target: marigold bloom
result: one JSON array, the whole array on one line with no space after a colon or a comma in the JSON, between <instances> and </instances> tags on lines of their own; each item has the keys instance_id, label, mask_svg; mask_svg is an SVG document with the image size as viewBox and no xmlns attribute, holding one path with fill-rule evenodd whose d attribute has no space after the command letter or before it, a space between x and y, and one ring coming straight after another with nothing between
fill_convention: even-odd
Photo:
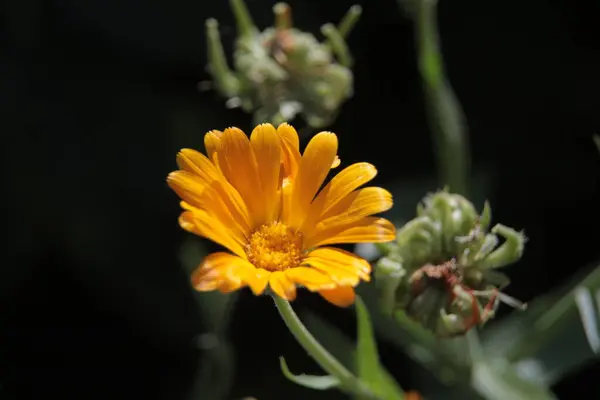
<instances>
[{"instance_id":1,"label":"marigold bloom","mask_svg":"<svg viewBox=\"0 0 600 400\"><path fill-rule=\"evenodd\" d=\"M351 253L329 246L333 244L392 241L395 237L395 227L390 221L372 215L388 210L392 205L392 196L388 191L377 187L358 188L374 178L377 172L373 164L357 163L344 169L319 191L329 171L340 163L337 153L338 142L335 133L322 132L314 136L301 156L298 135L294 128L284 122L276 130L271 124L262 124L256 127L249 138L238 128L207 132L204 139L208 157L194 150L184 149L176 156L180 170L170 173L166 182L181 198L183 211L178 221L183 229L223 245L231 252L217 252L206 257L191 278L196 290L230 292L247 285L256 295L263 293L268 286L277 295L287 300L295 299L297 284L318 293L333 304L346 307L354 302L354 287L362 280L369 281L371 268L367 261Z\"/></svg>"}]
</instances>

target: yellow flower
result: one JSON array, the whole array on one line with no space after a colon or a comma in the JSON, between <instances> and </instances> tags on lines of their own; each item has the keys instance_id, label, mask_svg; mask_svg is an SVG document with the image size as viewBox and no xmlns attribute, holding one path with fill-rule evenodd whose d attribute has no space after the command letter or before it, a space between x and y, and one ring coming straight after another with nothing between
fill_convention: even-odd
<instances>
[{"instance_id":1,"label":"yellow flower","mask_svg":"<svg viewBox=\"0 0 600 400\"><path fill-rule=\"evenodd\" d=\"M200 291L220 290L227 293L248 285L255 295L263 293L269 285L272 292L287 300L295 299L297 284L318 293L333 304L346 307L354 302L354 287L362 280L369 281L371 268L369 263L356 255L327 245L348 243L393 241L395 237L395 227L387 219L371 216L392 208L392 195L379 187L358 188L375 177L377 172L373 164L357 163L344 169L319 191L329 171L340 163L337 153L338 142L335 133L322 132L314 136L301 156L298 134L289 124L281 124L276 130L270 123L256 126L249 138L238 128L207 132L204 139L208 157L194 150L184 149L176 156L180 170L170 173L166 182L181 198L183 211L178 221L183 229L221 244L232 253L218 252L206 257L192 276L193 286Z\"/></svg>"}]
</instances>

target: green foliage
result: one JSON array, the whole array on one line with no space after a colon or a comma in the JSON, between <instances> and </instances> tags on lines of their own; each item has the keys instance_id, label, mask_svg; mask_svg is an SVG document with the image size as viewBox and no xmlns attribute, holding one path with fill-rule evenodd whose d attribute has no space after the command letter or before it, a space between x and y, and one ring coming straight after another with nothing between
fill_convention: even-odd
<instances>
[{"instance_id":1,"label":"green foliage","mask_svg":"<svg viewBox=\"0 0 600 400\"><path fill-rule=\"evenodd\" d=\"M240 107L253 115L255 124L266 122L276 125L293 119L301 114L311 128L320 128L331 124L337 116L341 105L353 95L353 75L350 69L353 61L345 40L362 13L360 6L352 7L338 26L330 23L322 25L321 32L327 41L320 43L314 35L292 27L291 10L286 3L278 3L274 6L275 20L274 26L260 31L255 25L243 0L229 0L236 20L238 35L233 56L234 70L229 69L219 34L217 21L213 19L206 20L208 59L208 69L212 76L215 89L226 99L228 107Z\"/></svg>"},{"instance_id":2,"label":"green foliage","mask_svg":"<svg viewBox=\"0 0 600 400\"><path fill-rule=\"evenodd\" d=\"M356 363L358 371L358 376L381 400L402 400L404 396L403 392L390 374L381 364L379 358L378 351L369 313L362 299L358 296L356 300L356 309L358 337L356 357Z\"/></svg>"},{"instance_id":3,"label":"green foliage","mask_svg":"<svg viewBox=\"0 0 600 400\"><path fill-rule=\"evenodd\" d=\"M311 389L320 390L325 390L341 386L339 379L333 376L319 376L302 374L298 375L295 375L290 372L288 368L284 358L280 356L280 366L284 376L288 379L297 384Z\"/></svg>"}]
</instances>

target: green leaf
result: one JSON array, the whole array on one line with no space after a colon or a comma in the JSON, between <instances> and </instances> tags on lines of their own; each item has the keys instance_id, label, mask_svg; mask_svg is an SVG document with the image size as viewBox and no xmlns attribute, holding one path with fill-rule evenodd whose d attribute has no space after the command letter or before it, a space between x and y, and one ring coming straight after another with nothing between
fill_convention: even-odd
<instances>
[{"instance_id":1,"label":"green leaf","mask_svg":"<svg viewBox=\"0 0 600 400\"><path fill-rule=\"evenodd\" d=\"M195 292L194 296L203 321L206 322L207 332L198 336L197 347L202 350L202 357L206 360L199 369L196 376L193 389L193 398L208 398L219 400L229 398L234 376L234 351L227 337L227 330L230 324L231 311L238 296L238 293L223 294L217 291L211 292ZM179 257L185 271L190 275L207 254L207 250L201 241L190 235L181 246Z\"/></svg>"},{"instance_id":2,"label":"green leaf","mask_svg":"<svg viewBox=\"0 0 600 400\"><path fill-rule=\"evenodd\" d=\"M503 357L493 357L486 353L479 339L479 336L476 330L470 330L466 336L469 347L469 352L473 361L471 373L471 385L481 396L487 400L502 400L506 399L517 400L552 400L556 399L553 393L543 384L526 378L518 372L514 365Z\"/></svg>"},{"instance_id":3,"label":"green leaf","mask_svg":"<svg viewBox=\"0 0 600 400\"><path fill-rule=\"evenodd\" d=\"M593 139L598 149L599 152L600 150L600 135L596 134L594 134L593 137Z\"/></svg>"},{"instance_id":4,"label":"green leaf","mask_svg":"<svg viewBox=\"0 0 600 400\"><path fill-rule=\"evenodd\" d=\"M308 312L303 315L303 320L305 325L317 340L344 366L351 369L353 367L355 358L355 343L336 326L328 322L318 315L312 312Z\"/></svg>"},{"instance_id":5,"label":"green leaf","mask_svg":"<svg viewBox=\"0 0 600 400\"><path fill-rule=\"evenodd\" d=\"M503 400L507 399L516 400L552 400L557 397L549 390L533 382L524 379L519 376L511 365L502 360L494 359L486 359L488 360L474 363L472 373L472 385L482 396L488 400Z\"/></svg>"},{"instance_id":6,"label":"green leaf","mask_svg":"<svg viewBox=\"0 0 600 400\"><path fill-rule=\"evenodd\" d=\"M378 352L369 314L367 308L361 298L357 295L356 304L358 338L356 360L358 373L358 377L377 395L383 400L400 400L404 399L404 394L400 387L390 374L381 364L379 360Z\"/></svg>"},{"instance_id":7,"label":"green leaf","mask_svg":"<svg viewBox=\"0 0 600 400\"><path fill-rule=\"evenodd\" d=\"M594 303L594 298L600 296L600 264L594 268L584 268L562 287L533 300L526 312L518 312L499 322L484 331L484 343L487 354L496 357L503 357L513 364L536 365L540 368L530 369L535 372L535 379L548 385L554 384L567 374L571 373L587 363L600 360L600 329L597 324L600 319L600 311Z\"/></svg>"},{"instance_id":8,"label":"green leaf","mask_svg":"<svg viewBox=\"0 0 600 400\"><path fill-rule=\"evenodd\" d=\"M317 390L325 390L340 386L338 378L331 376L320 376L308 375L304 374L296 375L292 374L288 368L284 358L280 356L280 365L284 376L291 381L301 386Z\"/></svg>"}]
</instances>

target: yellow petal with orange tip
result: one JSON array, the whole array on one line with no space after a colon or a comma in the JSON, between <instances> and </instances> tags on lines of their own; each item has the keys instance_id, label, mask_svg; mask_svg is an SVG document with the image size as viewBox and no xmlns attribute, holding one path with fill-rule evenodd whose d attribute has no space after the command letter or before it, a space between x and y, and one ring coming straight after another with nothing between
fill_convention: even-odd
<instances>
[{"instance_id":1,"label":"yellow petal with orange tip","mask_svg":"<svg viewBox=\"0 0 600 400\"><path fill-rule=\"evenodd\" d=\"M296 228L300 228L307 215L310 204L318 191L330 170L337 153L338 143L337 136L329 132L321 132L314 136L308 144L303 154L298 171L297 175L293 182L291 205L293 212L290 214L288 224Z\"/></svg>"},{"instance_id":2,"label":"yellow petal with orange tip","mask_svg":"<svg viewBox=\"0 0 600 400\"><path fill-rule=\"evenodd\" d=\"M318 270L313 268L300 266L300 267L291 268L285 271L286 276L292 281L307 288L309 291L316 291L336 287L337 285L329 276Z\"/></svg>"},{"instance_id":3,"label":"yellow petal with orange tip","mask_svg":"<svg viewBox=\"0 0 600 400\"><path fill-rule=\"evenodd\" d=\"M303 246L305 250L325 245L351 243L380 243L392 241L396 238L396 230L394 225L389 221L383 218L377 217L366 217L347 225L339 226L325 229L315 236L305 238Z\"/></svg>"},{"instance_id":4,"label":"yellow petal with orange tip","mask_svg":"<svg viewBox=\"0 0 600 400\"><path fill-rule=\"evenodd\" d=\"M321 271L326 274L339 285L348 286L353 286L357 285L360 279L370 281L371 266L367 261L356 255L341 249L330 247L322 247L309 252L303 262L303 263Z\"/></svg>"},{"instance_id":5,"label":"yellow petal with orange tip","mask_svg":"<svg viewBox=\"0 0 600 400\"><path fill-rule=\"evenodd\" d=\"M331 289L327 289L319 291L319 294L328 301L333 304L339 307L347 307L353 304L355 300L355 292L352 286L341 286Z\"/></svg>"},{"instance_id":6,"label":"yellow petal with orange tip","mask_svg":"<svg viewBox=\"0 0 600 400\"><path fill-rule=\"evenodd\" d=\"M373 179L377 174L376 168L371 164L362 162L353 164L345 168L332 178L330 182L321 190L310 206L308 216L305 224L313 225L320 220L322 215L357 188Z\"/></svg>"},{"instance_id":7,"label":"yellow petal with orange tip","mask_svg":"<svg viewBox=\"0 0 600 400\"><path fill-rule=\"evenodd\" d=\"M296 286L294 282L288 278L284 272L280 271L275 271L270 275L269 280L269 285L271 289L275 294L284 299L288 301L293 301L296 297Z\"/></svg>"},{"instance_id":8,"label":"yellow petal with orange tip","mask_svg":"<svg viewBox=\"0 0 600 400\"><path fill-rule=\"evenodd\" d=\"M185 211L180 215L179 220L180 226L184 229L197 235L208 239L225 247L237 255L245 259L246 255L244 250L245 238L236 235L230 228L226 226L218 219L203 210L196 209L193 211Z\"/></svg>"},{"instance_id":9,"label":"yellow petal with orange tip","mask_svg":"<svg viewBox=\"0 0 600 400\"><path fill-rule=\"evenodd\" d=\"M261 185L264 204L266 211L266 221L271 221L278 217L278 197L279 177L281 161L281 150L280 139L276 132L275 128L270 124L260 124L253 131L250 138L251 146L257 161L258 173Z\"/></svg>"},{"instance_id":10,"label":"yellow petal with orange tip","mask_svg":"<svg viewBox=\"0 0 600 400\"><path fill-rule=\"evenodd\" d=\"M255 226L262 224L265 220L265 208L263 200L263 193L260 181L257 162L249 139L244 132L237 128L227 128L223 133L220 139L220 147L217 153L219 166L223 174L232 185L239 193L246 203Z\"/></svg>"}]
</instances>

